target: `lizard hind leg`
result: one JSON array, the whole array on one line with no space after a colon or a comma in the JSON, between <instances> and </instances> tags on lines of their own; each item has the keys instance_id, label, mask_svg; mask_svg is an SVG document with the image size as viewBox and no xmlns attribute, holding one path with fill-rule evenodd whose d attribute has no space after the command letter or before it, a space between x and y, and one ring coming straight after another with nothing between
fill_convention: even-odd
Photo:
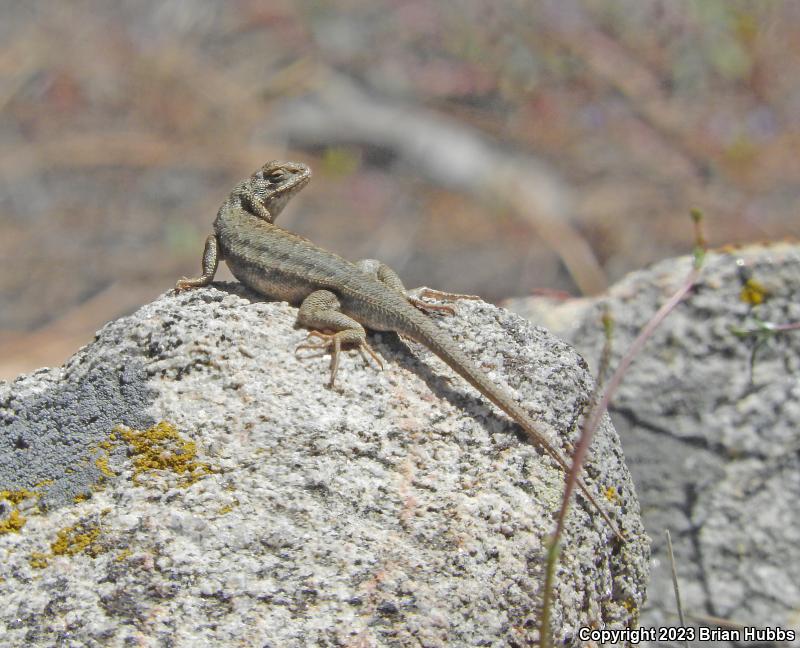
<instances>
[{"instance_id":1,"label":"lizard hind leg","mask_svg":"<svg viewBox=\"0 0 800 648\"><path fill-rule=\"evenodd\" d=\"M422 287L411 289L406 289L400 277L388 266L374 259L364 259L354 264L364 273L374 277L390 288L404 295L413 306L424 311L437 311L452 315L455 311L451 305L432 304L421 299L424 297L451 302L461 299L481 299L477 296L452 293Z\"/></svg>"},{"instance_id":2,"label":"lizard hind leg","mask_svg":"<svg viewBox=\"0 0 800 648\"><path fill-rule=\"evenodd\" d=\"M304 349L319 349L331 352L331 371L329 387L333 387L338 369L340 351L343 346L356 347L367 361L366 351L382 369L383 365L379 357L366 341L366 331L358 322L341 312L341 305L336 295L328 290L318 290L307 296L302 303L298 312L297 323L301 326L311 329L307 339L319 338L317 342L307 341L297 347L296 351Z\"/></svg>"}]
</instances>

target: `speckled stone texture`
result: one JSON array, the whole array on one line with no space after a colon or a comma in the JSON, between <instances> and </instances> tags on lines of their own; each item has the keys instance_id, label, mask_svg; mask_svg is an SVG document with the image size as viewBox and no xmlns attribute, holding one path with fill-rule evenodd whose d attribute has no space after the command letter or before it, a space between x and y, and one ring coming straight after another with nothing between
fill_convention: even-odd
<instances>
[{"instance_id":1,"label":"speckled stone texture","mask_svg":"<svg viewBox=\"0 0 800 648\"><path fill-rule=\"evenodd\" d=\"M709 252L698 285L665 321L630 368L612 408L615 427L619 430L641 500L646 527L653 540L653 577L649 589L650 606L641 617L644 626L674 625L674 594L665 549L664 529L671 529L685 610L694 616L723 618L748 627L793 629L800 638L800 338L800 330L789 330L772 336L735 336L734 329L758 329L759 321L773 326L800 322L800 245L782 243ZM601 313L607 308L615 321L612 367L647 320L685 279L691 266L690 257L669 260L628 276L599 298L557 302L542 299L518 300L511 307L572 341L593 367L597 367L603 344ZM729 642L708 642L706 646L729 646ZM707 618L713 628L720 622Z\"/></svg>"},{"instance_id":2,"label":"speckled stone texture","mask_svg":"<svg viewBox=\"0 0 800 648\"><path fill-rule=\"evenodd\" d=\"M0 535L0 635L7 646L473 646L528 646L536 639L546 541L562 491L563 473L510 421L425 349L387 334L369 336L386 367L380 372L352 351L343 356L336 389L327 389L328 356L304 358L293 351L306 335L294 326L296 308L259 299L236 284L218 284L178 295L170 294L107 326L63 367L0 384L1 490L25 494L2 499L3 515L25 519L21 529ZM553 619L557 644L577 647L580 626L624 627L633 624L644 598L649 556L635 495L616 434L606 418L594 442L585 479L631 539L621 546L596 512L579 497L571 512L559 565ZM572 348L508 312L481 302L463 302L454 316L436 319L493 379L506 383L561 448L574 441L593 383L585 364ZM153 470L124 441L118 423L142 430L161 420L173 426L181 442L153 453ZM196 454L189 472L176 469L175 449Z\"/></svg>"}]
</instances>

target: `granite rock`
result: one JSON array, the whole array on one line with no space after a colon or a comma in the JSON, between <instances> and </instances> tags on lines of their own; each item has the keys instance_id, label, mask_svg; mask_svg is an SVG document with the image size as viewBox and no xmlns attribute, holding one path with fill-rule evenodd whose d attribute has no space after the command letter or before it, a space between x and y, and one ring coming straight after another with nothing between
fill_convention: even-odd
<instances>
[{"instance_id":1,"label":"granite rock","mask_svg":"<svg viewBox=\"0 0 800 648\"><path fill-rule=\"evenodd\" d=\"M744 336L740 332L800 322L800 247L790 242L708 252L701 277L691 293L667 318L629 369L611 409L641 501L646 528L654 540L652 576L643 626L675 626L673 587L665 550L664 529L671 529L684 609L705 625L725 627L720 618L737 627L793 629L800 638L800 449L800 329ZM598 298L561 300L535 298L514 300L509 307L573 343L597 372L605 343L601 315L608 310L614 322L611 357L612 368L638 332L687 276L693 260L684 257L665 261L628 276Z\"/></svg>"},{"instance_id":2,"label":"granite rock","mask_svg":"<svg viewBox=\"0 0 800 648\"><path fill-rule=\"evenodd\" d=\"M342 358L336 389L327 389L328 357L294 351L307 334L294 326L296 310L284 303L267 302L236 284L218 284L176 295L168 293L128 317L109 323L61 368L40 371L0 385L0 485L6 533L0 534L0 632L8 646L86 645L267 646L524 646L536 639L546 544L563 488L563 474L515 425L424 348L389 334L370 334L370 342L385 361L381 372L350 351ZM555 636L560 645L577 646L580 626L624 627L633 624L644 597L649 552L633 487L613 428L606 417L596 436L585 478L630 538L622 545L582 497L574 503L563 542L553 612ZM584 362L568 345L510 313L481 302L459 302L456 316L436 319L495 380L505 382L563 449L573 440L594 385Z\"/></svg>"}]
</instances>

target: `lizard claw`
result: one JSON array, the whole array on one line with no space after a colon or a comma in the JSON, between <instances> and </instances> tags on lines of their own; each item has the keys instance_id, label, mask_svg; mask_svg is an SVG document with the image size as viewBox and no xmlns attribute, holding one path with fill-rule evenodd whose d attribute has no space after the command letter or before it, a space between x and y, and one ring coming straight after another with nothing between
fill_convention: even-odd
<instances>
[{"instance_id":1,"label":"lizard claw","mask_svg":"<svg viewBox=\"0 0 800 648\"><path fill-rule=\"evenodd\" d=\"M407 298L410 303L417 308L424 311L436 311L445 313L449 315L455 315L455 310L452 306L435 304L421 300L421 296L442 301L453 302L463 299L472 300L481 300L479 296L474 295L451 293L428 288L417 288L407 291Z\"/></svg>"},{"instance_id":2,"label":"lizard claw","mask_svg":"<svg viewBox=\"0 0 800 648\"><path fill-rule=\"evenodd\" d=\"M186 277L183 277L177 281L174 289L176 293L181 292L191 287L190 279Z\"/></svg>"},{"instance_id":3,"label":"lizard claw","mask_svg":"<svg viewBox=\"0 0 800 648\"><path fill-rule=\"evenodd\" d=\"M206 286L210 284L213 278L208 276L204 276L199 278L191 278L183 277L176 282L174 290L178 293L191 288Z\"/></svg>"},{"instance_id":4,"label":"lizard claw","mask_svg":"<svg viewBox=\"0 0 800 648\"><path fill-rule=\"evenodd\" d=\"M408 301L416 308L423 311L435 311L444 313L448 315L455 315L455 310L452 306L435 304L429 303L415 297L408 297Z\"/></svg>"},{"instance_id":5,"label":"lizard claw","mask_svg":"<svg viewBox=\"0 0 800 648\"><path fill-rule=\"evenodd\" d=\"M481 296L468 294L452 293L424 287L411 291L414 296L427 297L444 301L473 300L481 300Z\"/></svg>"},{"instance_id":6,"label":"lizard claw","mask_svg":"<svg viewBox=\"0 0 800 648\"><path fill-rule=\"evenodd\" d=\"M294 352L304 349L331 351L331 375L328 387L333 387L337 373L342 342L349 344L354 344L367 363L368 361L365 350L375 361L382 371L383 364L379 356L363 338L353 340L350 329L333 333L311 330L307 337L307 341L297 346ZM320 338L319 342L311 342L311 338Z\"/></svg>"}]
</instances>

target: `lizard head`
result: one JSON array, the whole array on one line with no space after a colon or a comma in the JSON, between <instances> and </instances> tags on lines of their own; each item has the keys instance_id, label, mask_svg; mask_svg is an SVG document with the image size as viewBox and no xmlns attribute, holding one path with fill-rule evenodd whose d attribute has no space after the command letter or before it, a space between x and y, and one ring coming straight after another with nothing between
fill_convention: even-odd
<instances>
[{"instance_id":1,"label":"lizard head","mask_svg":"<svg viewBox=\"0 0 800 648\"><path fill-rule=\"evenodd\" d=\"M274 221L285 206L287 202L307 184L311 177L311 172L308 166L302 163L294 162L270 161L265 164L252 175L249 183L251 192L266 208Z\"/></svg>"}]
</instances>

